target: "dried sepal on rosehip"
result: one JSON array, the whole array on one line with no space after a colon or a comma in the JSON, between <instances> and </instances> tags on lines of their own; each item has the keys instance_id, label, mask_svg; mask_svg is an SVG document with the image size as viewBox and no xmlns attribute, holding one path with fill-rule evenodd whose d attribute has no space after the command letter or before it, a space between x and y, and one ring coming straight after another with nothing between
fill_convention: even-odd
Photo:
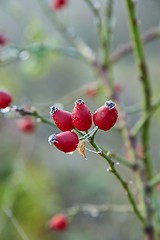
<instances>
[{"instance_id":1,"label":"dried sepal on rosehip","mask_svg":"<svg viewBox=\"0 0 160 240\"><path fill-rule=\"evenodd\" d=\"M53 0L51 4L51 8L54 10L59 10L63 8L68 4L68 0Z\"/></svg>"},{"instance_id":2,"label":"dried sepal on rosehip","mask_svg":"<svg viewBox=\"0 0 160 240\"><path fill-rule=\"evenodd\" d=\"M66 230L69 224L69 222L67 216L63 214L56 214L58 215L53 216L49 222L49 228L53 230L60 231Z\"/></svg>"},{"instance_id":3,"label":"dried sepal on rosehip","mask_svg":"<svg viewBox=\"0 0 160 240\"><path fill-rule=\"evenodd\" d=\"M107 101L106 100L105 105L104 105L97 109L95 113L93 115L93 120L95 125L100 129L106 131L110 130L115 124L118 118L118 112L116 108L116 104L111 100Z\"/></svg>"},{"instance_id":4,"label":"dried sepal on rosehip","mask_svg":"<svg viewBox=\"0 0 160 240\"><path fill-rule=\"evenodd\" d=\"M3 109L7 107L11 104L12 100L12 97L10 93L5 90L0 89L0 109Z\"/></svg>"},{"instance_id":5,"label":"dried sepal on rosehip","mask_svg":"<svg viewBox=\"0 0 160 240\"><path fill-rule=\"evenodd\" d=\"M67 132L63 132L58 134L53 134L48 138L48 142L51 144L55 145L56 148L65 153L71 153L75 151L78 145L79 141L79 139L76 133L68 131L65 131Z\"/></svg>"},{"instance_id":6,"label":"dried sepal on rosehip","mask_svg":"<svg viewBox=\"0 0 160 240\"><path fill-rule=\"evenodd\" d=\"M52 118L54 121L57 127L62 131L71 131L74 127L72 123L72 116L70 112L63 110L59 109L56 107L53 106L49 109L51 109L50 114L51 112Z\"/></svg>"},{"instance_id":7,"label":"dried sepal on rosehip","mask_svg":"<svg viewBox=\"0 0 160 240\"><path fill-rule=\"evenodd\" d=\"M75 101L75 105L73 110L72 113L72 122L75 128L76 128L81 131L85 131L89 130L92 124L92 115L90 110L83 100L81 99L79 99Z\"/></svg>"},{"instance_id":8,"label":"dried sepal on rosehip","mask_svg":"<svg viewBox=\"0 0 160 240\"><path fill-rule=\"evenodd\" d=\"M17 121L17 127L20 131L24 133L29 134L33 133L35 131L36 127L35 123L30 116L25 116L23 117L18 120Z\"/></svg>"}]
</instances>

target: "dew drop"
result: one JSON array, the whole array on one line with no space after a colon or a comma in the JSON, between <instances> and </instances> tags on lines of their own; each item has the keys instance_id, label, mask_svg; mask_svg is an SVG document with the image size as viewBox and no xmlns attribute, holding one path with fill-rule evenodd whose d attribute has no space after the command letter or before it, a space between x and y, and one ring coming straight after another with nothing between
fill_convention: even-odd
<instances>
[{"instance_id":1,"label":"dew drop","mask_svg":"<svg viewBox=\"0 0 160 240\"><path fill-rule=\"evenodd\" d=\"M71 155L75 152L69 152L65 154Z\"/></svg>"},{"instance_id":2,"label":"dew drop","mask_svg":"<svg viewBox=\"0 0 160 240\"><path fill-rule=\"evenodd\" d=\"M130 179L129 184L131 184L132 186L133 183L132 179L131 181Z\"/></svg>"},{"instance_id":3,"label":"dew drop","mask_svg":"<svg viewBox=\"0 0 160 240\"><path fill-rule=\"evenodd\" d=\"M30 56L29 52L28 52L24 50L25 51L21 51L19 55L19 58L23 61L24 61L28 60Z\"/></svg>"},{"instance_id":4,"label":"dew drop","mask_svg":"<svg viewBox=\"0 0 160 240\"><path fill-rule=\"evenodd\" d=\"M111 172L109 171L112 169L108 168L106 170L107 172Z\"/></svg>"},{"instance_id":5,"label":"dew drop","mask_svg":"<svg viewBox=\"0 0 160 240\"><path fill-rule=\"evenodd\" d=\"M90 215L93 217L98 217L99 213L97 209L93 209L90 211Z\"/></svg>"},{"instance_id":6,"label":"dew drop","mask_svg":"<svg viewBox=\"0 0 160 240\"><path fill-rule=\"evenodd\" d=\"M12 109L9 107L5 107L7 108L1 109L2 114L3 113L7 113Z\"/></svg>"}]
</instances>

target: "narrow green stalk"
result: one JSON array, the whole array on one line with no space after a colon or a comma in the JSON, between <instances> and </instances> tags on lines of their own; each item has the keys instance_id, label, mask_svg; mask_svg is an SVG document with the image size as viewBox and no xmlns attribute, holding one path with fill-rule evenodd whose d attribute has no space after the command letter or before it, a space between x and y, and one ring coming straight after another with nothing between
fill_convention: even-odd
<instances>
[{"instance_id":1,"label":"narrow green stalk","mask_svg":"<svg viewBox=\"0 0 160 240\"><path fill-rule=\"evenodd\" d=\"M151 88L148 71L145 59L145 57L142 40L140 36L140 33L137 18L136 19L135 1L131 0L125 0L127 8L129 22L130 30L132 41L137 63L139 70L140 76L140 80L142 84L144 97L144 114L148 114L151 108ZM153 225L153 201L155 202L153 191L149 191L145 187L150 179L152 178L153 173L151 161L149 152L150 146L149 147L150 131L150 119L148 118L143 125L141 138L144 150L144 156L142 160L143 160L144 166L144 171L142 175L141 176L141 180L143 181L144 187L144 200L146 211L146 217L147 225L145 230L146 238L149 240L154 240L155 238L155 229Z\"/></svg>"},{"instance_id":2,"label":"narrow green stalk","mask_svg":"<svg viewBox=\"0 0 160 240\"><path fill-rule=\"evenodd\" d=\"M3 208L3 211L10 220L20 236L22 240L29 240L28 236L26 234L23 229L20 225L16 218L14 216L11 210L9 209Z\"/></svg>"},{"instance_id":3,"label":"narrow green stalk","mask_svg":"<svg viewBox=\"0 0 160 240\"><path fill-rule=\"evenodd\" d=\"M51 125L52 127L55 126L54 122L49 120L48 119L44 117L35 110L31 111L28 111L23 108L19 107L15 106L17 107L14 106L11 110L17 112L21 115L23 116L27 115L35 117L36 119L45 124Z\"/></svg>"},{"instance_id":4,"label":"narrow green stalk","mask_svg":"<svg viewBox=\"0 0 160 240\"><path fill-rule=\"evenodd\" d=\"M72 219L74 217L79 213L81 212L86 214L87 213L91 215L92 216L97 216L102 213L112 212L117 213L133 213L133 211L130 205L124 205L108 204L102 204L98 205L94 204L82 203L84 204L76 204L76 205L69 208L64 211L67 212L67 216Z\"/></svg>"},{"instance_id":5,"label":"narrow green stalk","mask_svg":"<svg viewBox=\"0 0 160 240\"><path fill-rule=\"evenodd\" d=\"M158 185L159 183L160 185L160 173L158 174L153 178L149 181L149 186L153 188L154 187Z\"/></svg>"},{"instance_id":6,"label":"narrow green stalk","mask_svg":"<svg viewBox=\"0 0 160 240\"><path fill-rule=\"evenodd\" d=\"M123 180L123 179L117 171L114 165L114 161L113 163L112 160L105 154L103 150L100 150L102 151L98 154L107 161L110 167L110 170L115 176L119 181L121 184L123 188L127 193L128 199L136 215L143 225L145 226L145 220L143 216L141 214L138 208L137 207L136 203L130 190L126 181ZM90 143L93 147L95 150L99 152L100 148L94 141L93 137L90 141Z\"/></svg>"},{"instance_id":7,"label":"narrow green stalk","mask_svg":"<svg viewBox=\"0 0 160 240\"><path fill-rule=\"evenodd\" d=\"M139 132L140 134L140 131L143 127L146 122L147 121L152 117L155 112L160 106L160 99L158 99L152 106L149 112L145 113L139 120L131 130L130 132L131 136L136 136Z\"/></svg>"},{"instance_id":8,"label":"narrow green stalk","mask_svg":"<svg viewBox=\"0 0 160 240\"><path fill-rule=\"evenodd\" d=\"M106 68L109 85L111 89L111 92L113 92L114 86L114 81L112 65L110 53L111 47L112 38L113 26L113 16L114 4L114 0L108 0L105 10L105 20L104 29L104 33L102 36L102 50L103 54L102 65Z\"/></svg>"},{"instance_id":9,"label":"narrow green stalk","mask_svg":"<svg viewBox=\"0 0 160 240\"><path fill-rule=\"evenodd\" d=\"M67 39L69 43L73 46L73 45L76 47L80 54L86 58L89 58L93 60L93 61L95 60L95 56L91 48L78 36L77 36L76 32L73 31L73 28L72 30L68 28L58 19L56 14L51 10L48 4L45 0L37 0L37 2L40 6L42 10L48 18L53 26L53 27L57 29L57 30L66 41Z\"/></svg>"},{"instance_id":10,"label":"narrow green stalk","mask_svg":"<svg viewBox=\"0 0 160 240\"><path fill-rule=\"evenodd\" d=\"M150 112L151 104L151 89L147 67L145 60L144 50L143 49L143 44L140 35L139 27L138 26L138 22L136 18L135 3L134 1L130 0L125 0L128 12L130 29L132 39L135 53L138 67L139 67L140 79L143 87L144 99L144 114L148 113L149 110ZM144 149L144 159L143 159L147 174L147 178L150 179L152 176L152 169L151 162L149 156L149 127L150 125L149 118L145 123L142 130L142 141Z\"/></svg>"},{"instance_id":11,"label":"narrow green stalk","mask_svg":"<svg viewBox=\"0 0 160 240\"><path fill-rule=\"evenodd\" d=\"M125 56L130 53L134 51L132 42L128 42L128 43L123 44L123 46L118 47L111 55L111 59L112 63L116 63L119 60L124 56ZM144 33L141 37L143 45L151 42L159 38L160 36L160 27L158 26L156 27L151 28Z\"/></svg>"}]
</instances>

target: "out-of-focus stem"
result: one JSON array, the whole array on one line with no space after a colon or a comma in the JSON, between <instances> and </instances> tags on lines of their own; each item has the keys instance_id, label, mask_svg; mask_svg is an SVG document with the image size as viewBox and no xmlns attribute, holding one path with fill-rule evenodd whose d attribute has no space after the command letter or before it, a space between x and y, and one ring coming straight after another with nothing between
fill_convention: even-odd
<instances>
[{"instance_id":1,"label":"out-of-focus stem","mask_svg":"<svg viewBox=\"0 0 160 240\"><path fill-rule=\"evenodd\" d=\"M22 240L29 240L28 236L26 234L21 226L17 220L14 216L11 210L9 209L3 208L3 211L12 223L16 230L20 236Z\"/></svg>"},{"instance_id":2,"label":"out-of-focus stem","mask_svg":"<svg viewBox=\"0 0 160 240\"><path fill-rule=\"evenodd\" d=\"M119 60L124 56L125 56L130 53L134 50L133 47L133 46L132 42L127 42L129 43L125 43L121 46L116 49L111 55L111 59L112 63L116 63ZM145 44L149 43L159 38L160 36L160 27L158 26L159 27L155 27L151 28L144 33L141 37L141 39L144 45Z\"/></svg>"}]
</instances>

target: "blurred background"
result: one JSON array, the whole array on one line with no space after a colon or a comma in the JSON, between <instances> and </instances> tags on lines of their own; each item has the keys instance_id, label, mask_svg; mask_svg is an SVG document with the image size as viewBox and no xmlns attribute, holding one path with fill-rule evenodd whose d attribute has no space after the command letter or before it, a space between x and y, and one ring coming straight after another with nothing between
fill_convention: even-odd
<instances>
[{"instance_id":1,"label":"blurred background","mask_svg":"<svg viewBox=\"0 0 160 240\"><path fill-rule=\"evenodd\" d=\"M104 204L102 203L128 204L127 198L116 179L107 170L107 163L91 152L86 152L87 162L76 152L72 155L64 154L48 144L47 140L49 135L60 132L55 128L39 123L34 134L28 135L20 132L17 127L18 114L8 113L4 115L0 114L0 240L19 240L23 238L17 228L17 221L21 226L30 240L50 239L67 240L115 240L119 239L128 240L142 239L142 233L140 229L140 225L135 216L130 213L78 214L65 232L59 233L49 230L47 225L50 218L55 214L77 203ZM69 93L80 88L85 84L96 81L97 77L90 66L82 61L63 56L54 55L40 50L37 54L22 55L18 61L14 61L0 65L0 88L4 88L11 92L14 100L13 104L20 106L25 105L36 107L44 116L50 118L50 106L57 104L69 111L73 110L74 102L79 95L72 99ZM97 53L98 49L97 33L91 11L83 0L70 0L67 7L56 13L49 8L50 2L37 0L33 1L29 0L0 0L0 33L7 38L9 46L22 48L31 44L44 42L55 47L68 47L69 45L65 38L55 28L53 15L71 29L75 29L77 34ZM142 97L141 87L138 81L138 75L133 55L129 53L114 65L115 83L121 86L120 101L124 108L140 104ZM160 23L160 2L156 0L138 0L137 5L137 13L142 33ZM112 51L123 44L129 41L126 9L123 0L117 0L114 6L114 25ZM155 98L159 96L160 84L160 38L146 45L145 50ZM115 130L107 133L99 132L96 137L97 141L108 150L125 155L121 138ZM151 152L155 169L160 169L159 161L160 157L159 145L160 141L159 131L160 123L160 111L156 111L152 122L151 137ZM92 113L105 102L104 90L100 89L94 98L86 94L82 97L91 109ZM123 166L117 165L118 169L129 183L133 181L131 186L134 190L134 178ZM128 125L132 126L138 116L133 114L128 120ZM5 58L10 58L14 52L8 51L6 45ZM100 0L99 3L103 5L104 1ZM7 208L12 212L6 212Z\"/></svg>"}]
</instances>

